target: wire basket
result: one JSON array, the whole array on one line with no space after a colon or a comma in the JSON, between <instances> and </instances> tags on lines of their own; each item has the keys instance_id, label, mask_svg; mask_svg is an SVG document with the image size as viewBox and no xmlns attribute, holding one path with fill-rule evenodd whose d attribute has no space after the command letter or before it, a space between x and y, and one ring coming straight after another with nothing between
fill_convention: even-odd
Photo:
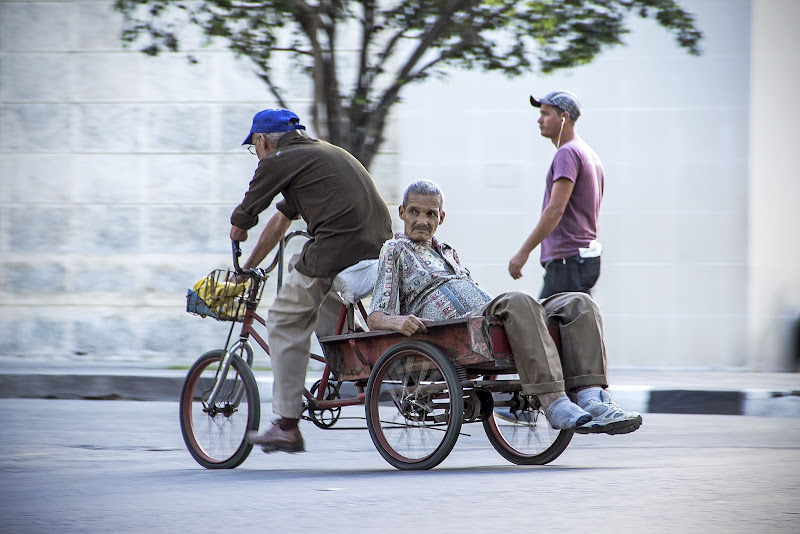
<instances>
[{"instance_id":1,"label":"wire basket","mask_svg":"<svg viewBox=\"0 0 800 534\"><path fill-rule=\"evenodd\" d=\"M243 321L247 305L257 306L261 298L265 285L262 280L248 278L244 281L229 269L217 269L196 283L187 293L187 312L203 317L211 317L220 321Z\"/></svg>"}]
</instances>

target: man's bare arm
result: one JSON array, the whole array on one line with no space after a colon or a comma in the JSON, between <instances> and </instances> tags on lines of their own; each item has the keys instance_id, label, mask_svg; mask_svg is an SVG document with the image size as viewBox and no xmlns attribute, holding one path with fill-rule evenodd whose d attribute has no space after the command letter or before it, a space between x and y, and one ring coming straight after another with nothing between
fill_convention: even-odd
<instances>
[{"instance_id":1,"label":"man's bare arm","mask_svg":"<svg viewBox=\"0 0 800 534\"><path fill-rule=\"evenodd\" d=\"M521 271L528 259L530 254L556 227L560 222L574 187L574 183L566 178L556 180L553 186L550 201L543 211L539 221L520 249L512 258L509 263L509 272L513 279L519 279L522 275Z\"/></svg>"},{"instance_id":2,"label":"man's bare arm","mask_svg":"<svg viewBox=\"0 0 800 534\"><path fill-rule=\"evenodd\" d=\"M249 257L242 266L243 269L250 269L258 266L270 252L274 249L290 226L292 221L281 212L277 211L269 221L259 237L259 239ZM244 241L247 237L247 232L240 228L233 226L231 230L231 239L239 241Z\"/></svg>"},{"instance_id":3,"label":"man's bare arm","mask_svg":"<svg viewBox=\"0 0 800 534\"><path fill-rule=\"evenodd\" d=\"M389 315L381 311L375 311L368 316L367 323L371 330L389 330L401 333L408 336L421 332L426 332L427 330L423 320L413 315L399 316Z\"/></svg>"}]
</instances>

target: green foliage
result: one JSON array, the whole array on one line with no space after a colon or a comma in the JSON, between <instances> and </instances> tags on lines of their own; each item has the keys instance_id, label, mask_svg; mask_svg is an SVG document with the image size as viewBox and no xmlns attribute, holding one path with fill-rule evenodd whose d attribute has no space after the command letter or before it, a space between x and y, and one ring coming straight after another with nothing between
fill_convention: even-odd
<instances>
[{"instance_id":1,"label":"green foliage","mask_svg":"<svg viewBox=\"0 0 800 534\"><path fill-rule=\"evenodd\" d=\"M399 100L402 87L432 75L445 76L449 68L480 69L514 76L533 71L547 73L589 63L604 49L622 44L631 14L654 20L675 37L678 46L697 56L702 35L696 28L693 16L672 0L397 0L276 0L263 2L231 0L115 0L115 9L124 15L123 42L137 45L147 55L179 51L181 34L189 27L199 28L208 41L221 40L237 54L250 60L257 74L281 106L285 106L284 87L280 87L274 68L279 55L285 55L293 68L310 76L314 85L313 123L320 135L354 153L367 166L379 148L388 111ZM341 64L353 64L352 84L340 82Z\"/></svg>"}]
</instances>

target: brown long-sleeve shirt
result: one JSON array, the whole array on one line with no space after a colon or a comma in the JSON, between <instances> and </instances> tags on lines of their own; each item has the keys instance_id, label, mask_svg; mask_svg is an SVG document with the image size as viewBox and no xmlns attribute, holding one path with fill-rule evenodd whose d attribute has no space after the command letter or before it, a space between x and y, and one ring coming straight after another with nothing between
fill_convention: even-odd
<instances>
[{"instance_id":1,"label":"brown long-sleeve shirt","mask_svg":"<svg viewBox=\"0 0 800 534\"><path fill-rule=\"evenodd\" d=\"M258 224L258 215L269 206L279 193L285 197L275 206L289 219L303 218L308 226L307 231L312 237L303 250L301 259L296 267L300 273L313 277L330 277L363 259L377 258L383 243L392 236L390 215L369 174L356 158L343 149L322 141L304 136L294 131L289 132L280 139L277 150L261 160L242 202L231 215L231 224L246 230Z\"/></svg>"}]
</instances>

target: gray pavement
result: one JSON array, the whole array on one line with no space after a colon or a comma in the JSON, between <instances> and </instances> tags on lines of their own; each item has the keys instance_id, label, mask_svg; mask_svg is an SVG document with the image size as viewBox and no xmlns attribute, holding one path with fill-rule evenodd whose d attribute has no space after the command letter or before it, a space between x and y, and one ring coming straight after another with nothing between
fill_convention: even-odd
<instances>
[{"instance_id":1,"label":"gray pavement","mask_svg":"<svg viewBox=\"0 0 800 534\"><path fill-rule=\"evenodd\" d=\"M609 370L610 389L617 402L626 409L649 413L680 413L800 417L800 373L701 370L693 369L614 369ZM40 398L162 401L177 400L189 362L166 358L100 359L70 358L54 359L10 357L0 357L0 398ZM263 402L271 400L272 373L267 370L255 372ZM320 373L313 370L309 372L309 386Z\"/></svg>"}]
</instances>

